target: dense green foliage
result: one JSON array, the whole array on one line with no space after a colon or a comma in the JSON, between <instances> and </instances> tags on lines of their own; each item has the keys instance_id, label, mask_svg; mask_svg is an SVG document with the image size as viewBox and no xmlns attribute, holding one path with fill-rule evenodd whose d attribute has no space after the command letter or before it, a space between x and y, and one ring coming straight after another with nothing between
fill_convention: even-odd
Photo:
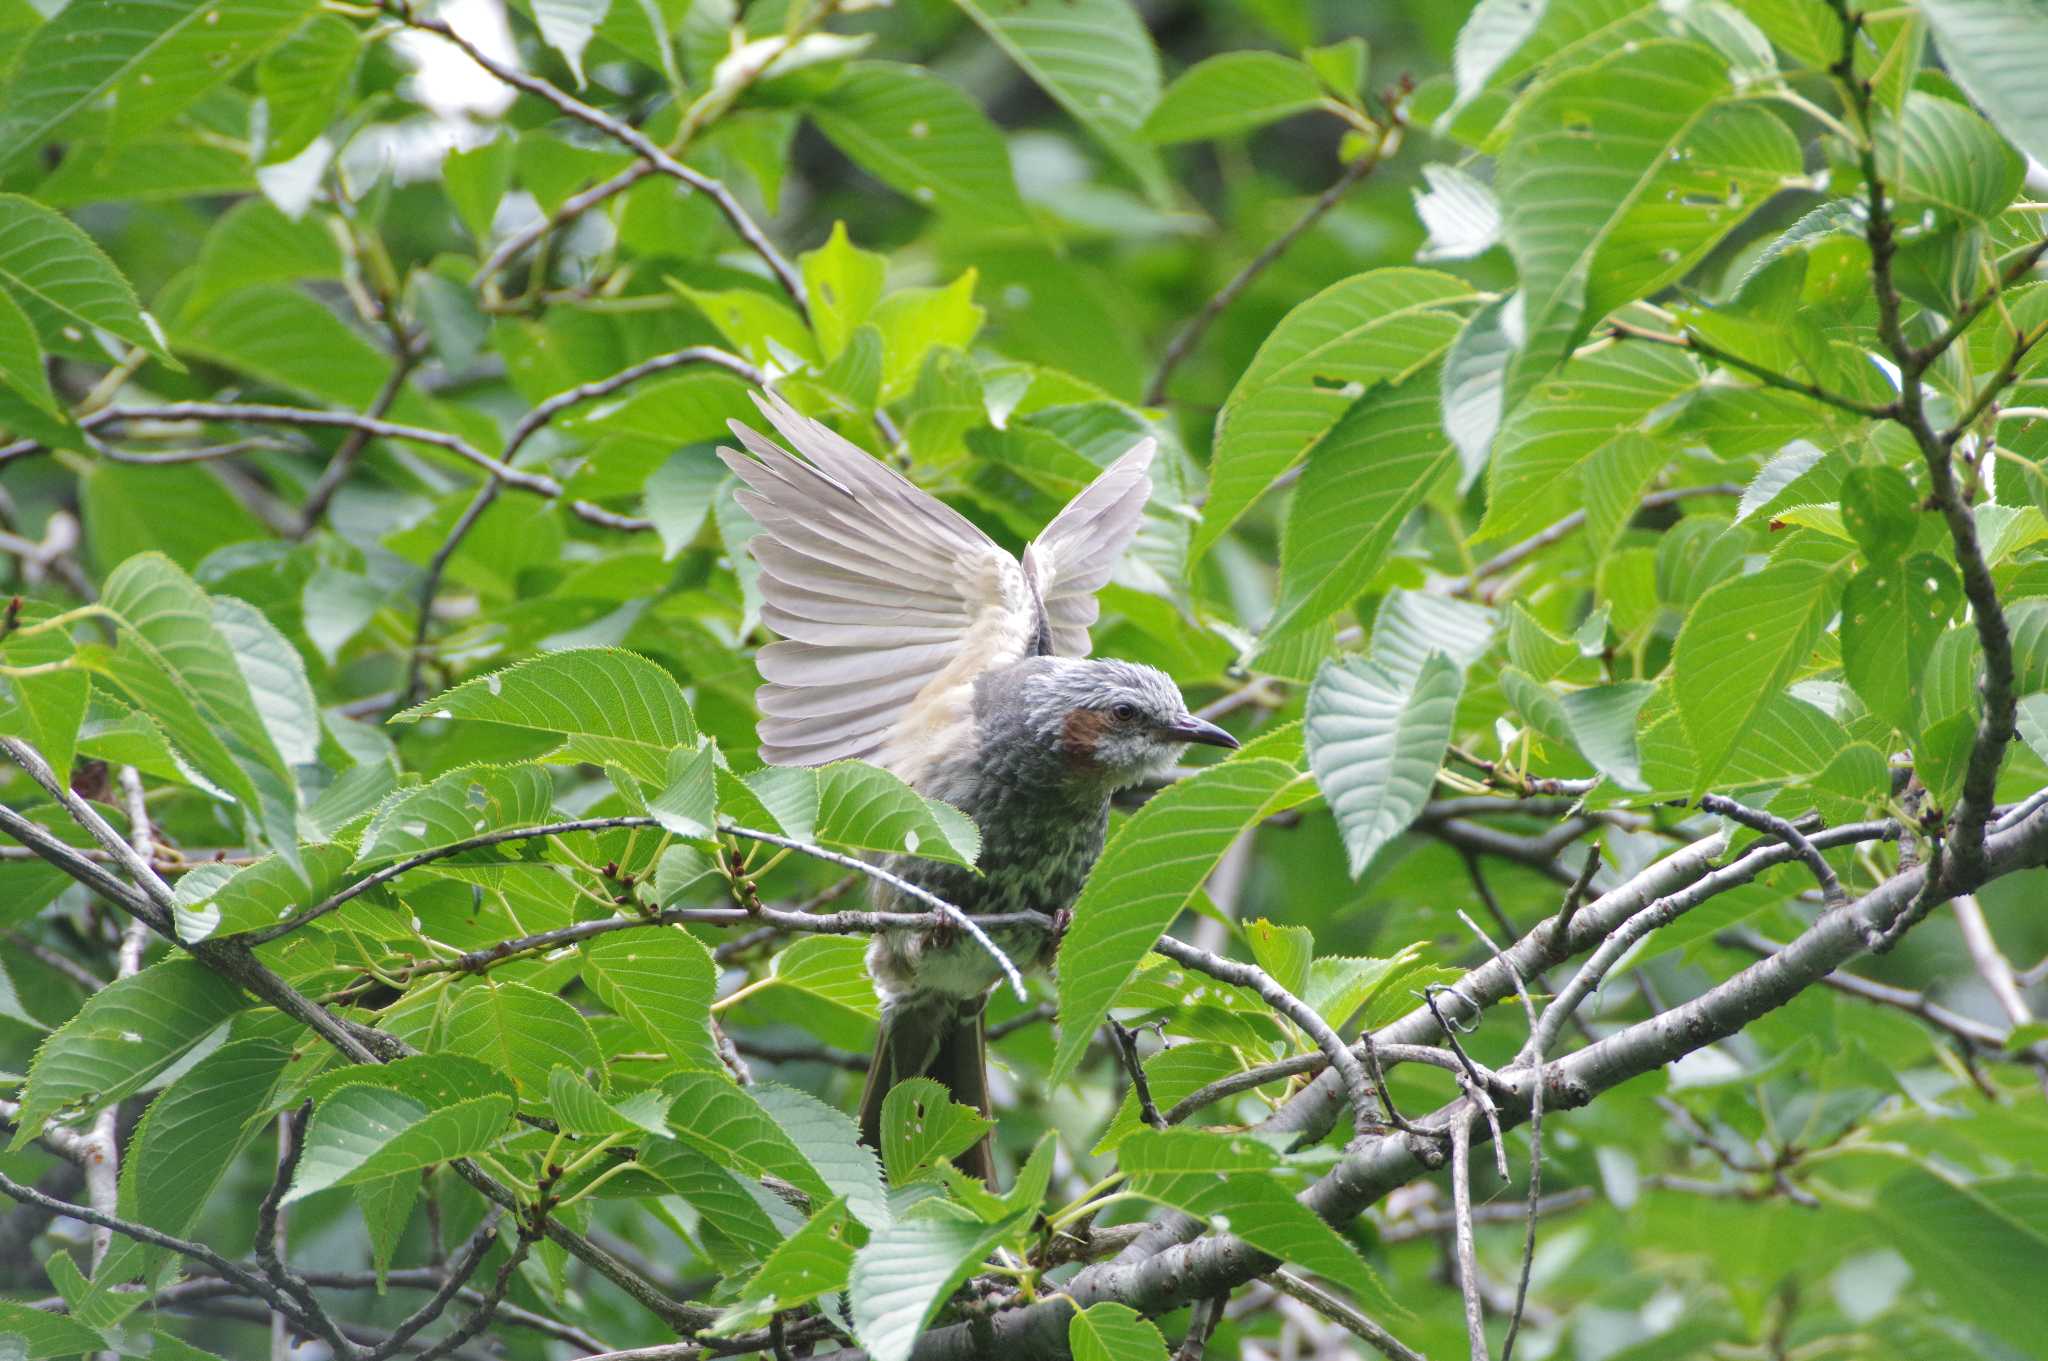
<instances>
[{"instance_id":1,"label":"dense green foliage","mask_svg":"<svg viewBox=\"0 0 2048 1361\"><path fill-rule=\"evenodd\" d=\"M0 0L0 561L19 597L0 620L0 1192L0 1361L69 1356L452 1355L1113 1358L1304 1356L2037 1357L2048 1244L2047 955L2048 621L2048 202L2048 6L2031 0L1408 0L753 0ZM756 757L754 528L713 450L768 383L1017 547L1138 437L1162 443L1145 531L1105 597L1094 650L1161 666L1245 748L1126 798L1058 957L991 1001L998 1189L951 1166L991 1124L920 1079L889 1097L880 1154L858 1146L850 1110L876 1020L860 886L877 851L974 862L973 823L874 767L763 768Z\"/></svg>"}]
</instances>

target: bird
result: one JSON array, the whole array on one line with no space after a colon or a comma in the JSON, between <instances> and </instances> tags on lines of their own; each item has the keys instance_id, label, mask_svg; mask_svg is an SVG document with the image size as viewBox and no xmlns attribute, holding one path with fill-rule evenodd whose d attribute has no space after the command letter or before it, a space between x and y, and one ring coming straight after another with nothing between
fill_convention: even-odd
<instances>
[{"instance_id":1,"label":"bird","mask_svg":"<svg viewBox=\"0 0 2048 1361\"><path fill-rule=\"evenodd\" d=\"M748 543L758 568L762 623L779 638L757 651L760 757L766 764L810 766L857 758L889 770L920 794L951 804L976 822L982 841L974 868L901 853L882 858L879 867L971 914L1038 913L1050 919L993 934L1002 950L1024 968L1049 966L1069 911L1104 844L1112 794L1168 772L1192 743L1236 749L1231 733L1192 713L1173 679L1150 665L1088 656L1101 590L1142 523L1156 441L1141 438L1072 499L1017 558L953 508L772 392L754 400L786 447L737 420L729 424L746 452L721 447L719 455L741 484L735 497L760 527ZM866 954L879 999L878 1035L859 1110L862 1142L880 1151L883 1102L896 1083L922 1076L938 1081L952 1100L991 1117L983 1009L1002 972L992 954L955 928L880 931ZM922 912L924 906L878 875L868 891L874 910ZM993 1187L997 1176L987 1134L953 1162Z\"/></svg>"}]
</instances>

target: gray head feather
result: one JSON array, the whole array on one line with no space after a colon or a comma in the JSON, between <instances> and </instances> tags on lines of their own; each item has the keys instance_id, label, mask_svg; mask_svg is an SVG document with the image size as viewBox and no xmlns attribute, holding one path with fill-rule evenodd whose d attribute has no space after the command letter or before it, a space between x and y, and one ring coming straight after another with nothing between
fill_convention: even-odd
<instances>
[{"instance_id":1,"label":"gray head feather","mask_svg":"<svg viewBox=\"0 0 2048 1361\"><path fill-rule=\"evenodd\" d=\"M984 677L978 689L976 709L984 764L1055 783L1102 792L1139 783L1170 770L1191 741L1234 748L1238 743L1219 728L1191 715L1176 684L1162 670L1119 660L1036 657Z\"/></svg>"}]
</instances>

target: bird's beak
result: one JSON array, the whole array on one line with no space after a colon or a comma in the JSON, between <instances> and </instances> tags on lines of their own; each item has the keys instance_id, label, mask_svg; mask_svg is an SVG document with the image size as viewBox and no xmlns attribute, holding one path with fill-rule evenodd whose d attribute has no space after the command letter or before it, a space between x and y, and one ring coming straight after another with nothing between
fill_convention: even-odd
<instances>
[{"instance_id":1,"label":"bird's beak","mask_svg":"<svg viewBox=\"0 0 2048 1361\"><path fill-rule=\"evenodd\" d=\"M1219 726L1191 714L1184 714L1159 730L1160 737L1174 742L1195 743L1236 750L1241 744L1233 735Z\"/></svg>"}]
</instances>

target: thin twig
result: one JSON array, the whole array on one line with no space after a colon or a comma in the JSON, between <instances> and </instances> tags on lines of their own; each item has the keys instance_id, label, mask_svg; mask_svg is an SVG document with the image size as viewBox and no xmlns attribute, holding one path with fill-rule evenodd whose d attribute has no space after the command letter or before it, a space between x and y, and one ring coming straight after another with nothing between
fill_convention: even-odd
<instances>
[{"instance_id":1,"label":"thin twig","mask_svg":"<svg viewBox=\"0 0 2048 1361\"><path fill-rule=\"evenodd\" d=\"M1379 1231L1379 1241L1390 1245L1439 1238L1454 1231L1454 1224L1451 1216L1439 1214L1418 1214L1407 1218L1392 1220ZM1593 1201L1596 1194L1592 1188L1583 1186L1552 1193L1541 1198L1538 1204L1539 1218L1577 1209ZM1512 1223L1525 1217L1526 1208L1518 1203L1500 1202L1474 1205L1473 1216L1475 1225Z\"/></svg>"},{"instance_id":2,"label":"thin twig","mask_svg":"<svg viewBox=\"0 0 2048 1361\"><path fill-rule=\"evenodd\" d=\"M1498 944L1461 910L1460 919L1488 948L1496 962L1510 973L1528 1025L1529 1041L1522 1057L1530 1064L1534 1079L1531 1086L1529 1135L1531 1147L1522 1256L1515 1299L1504 1342L1501 1361L1511 1361L1514 1345L1523 1319L1533 1267L1537 1220L1541 1205L1542 1144L1541 1140L1544 1092L1546 1084L1543 1052L1535 1046L1539 1025L1538 1013L1521 973ZM1591 881L1590 868L1598 863L1597 847L1589 860L1589 871L1582 875L1581 884ZM1583 893L1583 887L1575 886L1575 892Z\"/></svg>"},{"instance_id":3,"label":"thin twig","mask_svg":"<svg viewBox=\"0 0 2048 1361\"><path fill-rule=\"evenodd\" d=\"M262 1278L200 1242L182 1239L92 1208L55 1199L0 1174L0 1193L22 1203L102 1228L151 1246L163 1248L201 1263L218 1275L236 1282L246 1293L260 1298L327 1343L339 1357L354 1358L358 1353L329 1320L312 1318L301 1312L299 1305Z\"/></svg>"},{"instance_id":4,"label":"thin twig","mask_svg":"<svg viewBox=\"0 0 2048 1361\"><path fill-rule=\"evenodd\" d=\"M1220 1294L1198 1302L1190 1312L1188 1329L1174 1355L1174 1361L1202 1361L1209 1342L1222 1318L1229 1298L1227 1294Z\"/></svg>"},{"instance_id":5,"label":"thin twig","mask_svg":"<svg viewBox=\"0 0 2048 1361\"><path fill-rule=\"evenodd\" d=\"M1390 152L1398 147L1398 129L1389 128L1375 151L1349 162L1336 180L1290 226L1265 247L1206 302L1200 310L1169 342L1141 400L1147 407L1160 405L1173 372L1199 343L1209 326L1249 285L1330 212L1350 190L1370 175Z\"/></svg>"},{"instance_id":6,"label":"thin twig","mask_svg":"<svg viewBox=\"0 0 2048 1361\"><path fill-rule=\"evenodd\" d=\"M1500 552L1477 566L1469 574L1443 582L1443 589L1454 595L1468 594L1481 583L1511 570L1544 549L1560 542L1585 525L1589 513L1582 509L1571 512L1540 531ZM1662 508L1698 497L1741 497L1745 488L1735 483L1706 484L1646 493L1638 505L1638 511Z\"/></svg>"},{"instance_id":7,"label":"thin twig","mask_svg":"<svg viewBox=\"0 0 2048 1361\"><path fill-rule=\"evenodd\" d=\"M2015 1053L2006 1049L2007 1033L1941 1005L1922 992L1901 988L1837 969L1819 981L1846 995L1900 1010L1950 1035L1983 1059L2010 1059L2048 1068L2048 1043ZM1787 947L1747 928L1734 928L1715 935L1716 943L1766 959L1779 954Z\"/></svg>"},{"instance_id":8,"label":"thin twig","mask_svg":"<svg viewBox=\"0 0 2048 1361\"><path fill-rule=\"evenodd\" d=\"M409 706L420 698L423 667L428 654L427 639L431 624L434 601L449 562L465 538L496 499L504 483L494 475L480 487L429 560L418 590L417 615L404 686L400 692L399 708Z\"/></svg>"},{"instance_id":9,"label":"thin twig","mask_svg":"<svg viewBox=\"0 0 2048 1361\"><path fill-rule=\"evenodd\" d=\"M765 385L767 378L757 367L728 352L713 346L692 346L642 361L607 377L571 387L538 403L514 427L506 441L505 458L508 462L533 434L565 409L605 396L648 376L691 365L706 364L721 368L757 387Z\"/></svg>"},{"instance_id":10,"label":"thin twig","mask_svg":"<svg viewBox=\"0 0 2048 1361\"><path fill-rule=\"evenodd\" d=\"M1028 999L1020 972L986 932L981 919L971 917L929 891L881 867L851 856L773 833L727 824L719 827L723 834L791 850L862 874L932 909L930 914L856 913L817 915L761 909L677 909L645 919L583 923L492 947L479 953L478 963L490 963L512 952L524 953L639 924L691 921L715 924L767 924L794 931L853 933L879 930L928 928L942 922L962 929L988 952L1006 974L1020 1001ZM418 867L471 850L511 842L590 831L658 827L656 819L643 815L622 815L498 830L426 851L388 865L333 893L327 899L281 923L236 937L243 945L260 945L295 931L375 887ZM1000 929L1051 927L1051 917L1028 912L992 915L987 922Z\"/></svg>"},{"instance_id":11,"label":"thin twig","mask_svg":"<svg viewBox=\"0 0 2048 1361\"><path fill-rule=\"evenodd\" d=\"M17 950L62 976L89 994L96 992L106 985L106 981L69 957L32 939L19 931L10 930L0 933L0 941L5 941L9 948Z\"/></svg>"},{"instance_id":12,"label":"thin twig","mask_svg":"<svg viewBox=\"0 0 2048 1361\"><path fill-rule=\"evenodd\" d=\"M1454 1113L1450 1129L1452 1142L1451 1175L1454 1202L1455 1246L1471 1361L1489 1361L1478 1281L1470 1186L1470 1147L1472 1135L1469 1110Z\"/></svg>"},{"instance_id":13,"label":"thin twig","mask_svg":"<svg viewBox=\"0 0 2048 1361\"><path fill-rule=\"evenodd\" d=\"M637 129L577 99L547 81L500 62L438 18L427 18L402 1L387 8L408 26L444 38L498 80L546 102L565 115L595 129L632 150L657 171L681 182L710 198L742 241L758 256L789 295L796 311L808 321L808 308L802 276L723 183L685 165Z\"/></svg>"},{"instance_id":14,"label":"thin twig","mask_svg":"<svg viewBox=\"0 0 2048 1361\"><path fill-rule=\"evenodd\" d=\"M482 452L458 436L443 431L391 422L357 413L259 404L180 402L161 405L105 408L80 422L83 427L97 429L108 424L150 420L234 422L349 429L374 437L438 447L466 460L512 486L551 499L561 496L561 485L552 478L518 469Z\"/></svg>"},{"instance_id":15,"label":"thin twig","mask_svg":"<svg viewBox=\"0 0 2048 1361\"><path fill-rule=\"evenodd\" d=\"M1137 1048L1135 1034L1111 1017L1107 1023L1121 1060L1129 1075L1141 1119L1146 1126L1155 1129L1164 1129L1167 1123L1155 1103Z\"/></svg>"},{"instance_id":16,"label":"thin twig","mask_svg":"<svg viewBox=\"0 0 2048 1361\"><path fill-rule=\"evenodd\" d=\"M1793 393L1867 419L1887 419L1896 415L1893 406L1870 403L1832 391L1815 383L1790 377L1705 340L1694 333L1667 334L1617 320L1606 322L1607 332L1617 340L1635 340L1687 350L1756 378L1766 386Z\"/></svg>"},{"instance_id":17,"label":"thin twig","mask_svg":"<svg viewBox=\"0 0 2048 1361\"><path fill-rule=\"evenodd\" d=\"M2036 1019L2032 1009L2021 993L2016 974L2007 958L1999 949L1977 898L1971 894L1960 894L1951 901L1951 909L1957 921L1974 966L2000 1008L2014 1026L2030 1024Z\"/></svg>"},{"instance_id":18,"label":"thin twig","mask_svg":"<svg viewBox=\"0 0 2048 1361\"><path fill-rule=\"evenodd\" d=\"M1587 856L1579 875L1568 888L1558 913L1551 923L1551 947L1555 952L1568 937L1571 920L1590 892L1593 881L1602 865L1601 847L1596 843L1589 847ZM1517 972L1516 981L1519 987L1522 979Z\"/></svg>"},{"instance_id":19,"label":"thin twig","mask_svg":"<svg viewBox=\"0 0 2048 1361\"><path fill-rule=\"evenodd\" d=\"M310 534L324 516L333 496L347 480L372 436L369 428L359 425L350 429L308 491L301 508L299 538ZM396 401L412 372L426 354L424 336L408 337L396 321L390 323L395 349L392 368L383 386L363 413L369 420L382 420Z\"/></svg>"},{"instance_id":20,"label":"thin twig","mask_svg":"<svg viewBox=\"0 0 2048 1361\"><path fill-rule=\"evenodd\" d=\"M1790 847L1813 874L1821 889L1824 905L1831 910L1847 903L1847 896L1835 872L1821 853L1797 827L1785 819L1721 795L1709 793L1700 797L1699 806L1709 813L1729 818L1751 829L1776 837Z\"/></svg>"},{"instance_id":21,"label":"thin twig","mask_svg":"<svg viewBox=\"0 0 2048 1361\"><path fill-rule=\"evenodd\" d=\"M319 1313L320 1306L305 1282L292 1271L284 1259L284 1224L282 1202L288 1192L304 1148L304 1136L311 1103L302 1103L298 1109L281 1113L277 1119L278 1146L276 1163L271 1185L259 1204L253 1250L264 1276L283 1293L293 1298L309 1316ZM281 1333L273 1322L273 1350ZM276 1313L273 1320L285 1317Z\"/></svg>"},{"instance_id":22,"label":"thin twig","mask_svg":"<svg viewBox=\"0 0 2048 1361\"><path fill-rule=\"evenodd\" d=\"M466 1285L495 1241L497 1228L502 1212L494 1206L469 1236L448 1267L441 1282L429 1299L398 1324L385 1344L366 1357L364 1361L387 1361L415 1335L441 1315Z\"/></svg>"},{"instance_id":23,"label":"thin twig","mask_svg":"<svg viewBox=\"0 0 2048 1361\"><path fill-rule=\"evenodd\" d=\"M1275 1271L1267 1278L1282 1292L1335 1322L1393 1361L1427 1361L1426 1357L1403 1344L1384 1328L1350 1303L1290 1270L1283 1268Z\"/></svg>"},{"instance_id":24,"label":"thin twig","mask_svg":"<svg viewBox=\"0 0 2048 1361\"><path fill-rule=\"evenodd\" d=\"M1212 1082L1192 1092L1163 1114L1168 1126L1178 1124L1214 1102L1294 1076L1320 1073L1329 1067L1329 1057L1320 1050L1261 1065ZM1385 1070L1406 1063L1419 1063L1455 1073L1460 1069L1459 1059L1448 1051L1417 1044L1390 1043L1374 1040L1374 1051ZM1352 1046L1363 1063L1363 1044Z\"/></svg>"},{"instance_id":25,"label":"thin twig","mask_svg":"<svg viewBox=\"0 0 2048 1361\"><path fill-rule=\"evenodd\" d=\"M1273 1008L1307 1033L1343 1076L1351 1096L1357 1130L1361 1135L1378 1124L1371 1098L1376 1094L1386 1122L1405 1130L1412 1129L1397 1112L1380 1076L1368 1081L1366 1067L1322 1017L1256 965L1224 959L1168 936L1161 936L1152 949L1178 963L1233 985L1252 989ZM1377 1069L1377 1056L1369 1036L1361 1040L1369 1064Z\"/></svg>"}]
</instances>

